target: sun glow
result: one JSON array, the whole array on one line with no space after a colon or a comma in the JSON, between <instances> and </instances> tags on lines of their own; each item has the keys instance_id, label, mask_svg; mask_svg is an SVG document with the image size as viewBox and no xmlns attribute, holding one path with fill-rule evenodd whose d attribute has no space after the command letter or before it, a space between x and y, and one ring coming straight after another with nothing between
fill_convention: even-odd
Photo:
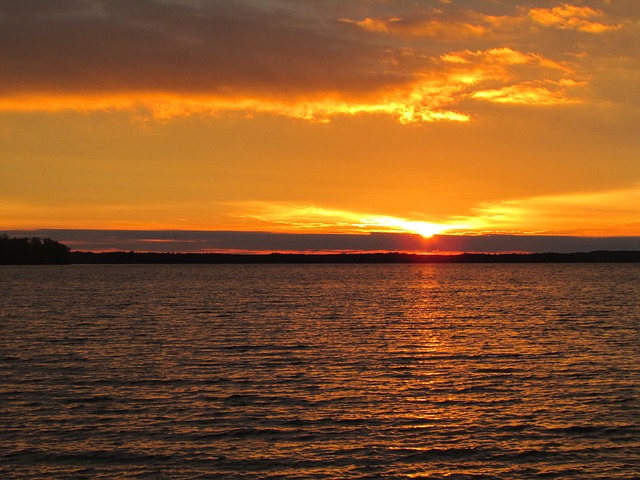
<instances>
[{"instance_id":1,"label":"sun glow","mask_svg":"<svg viewBox=\"0 0 640 480\"><path fill-rule=\"evenodd\" d=\"M447 231L467 228L467 225L450 225L419 221L406 220L401 218L380 216L365 218L360 221L363 229L382 229L395 232L412 233L418 234L426 238L432 237L433 235L440 234Z\"/></svg>"},{"instance_id":2,"label":"sun glow","mask_svg":"<svg viewBox=\"0 0 640 480\"><path fill-rule=\"evenodd\" d=\"M378 232L387 233L407 233L420 235L426 238L449 231L467 230L472 227L472 222L430 222L387 215L366 214L355 212L328 209L314 206L305 206L285 204L277 204L257 202L242 202L233 206L238 210L235 216L254 222L258 219L267 230L289 231L305 231L312 230L316 232L345 233L357 234Z\"/></svg>"}]
</instances>

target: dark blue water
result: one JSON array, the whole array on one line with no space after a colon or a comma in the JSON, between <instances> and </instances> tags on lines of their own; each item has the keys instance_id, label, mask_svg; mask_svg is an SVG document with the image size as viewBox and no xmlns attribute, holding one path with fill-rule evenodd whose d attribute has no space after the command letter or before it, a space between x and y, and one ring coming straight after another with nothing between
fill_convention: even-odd
<instances>
[{"instance_id":1,"label":"dark blue water","mask_svg":"<svg viewBox=\"0 0 640 480\"><path fill-rule=\"evenodd\" d=\"M630 479L640 477L640 265L576 265L241 265L0 267L0 477L14 479L75 478L190 479L194 478L299 479L373 478L485 479Z\"/></svg>"}]
</instances>

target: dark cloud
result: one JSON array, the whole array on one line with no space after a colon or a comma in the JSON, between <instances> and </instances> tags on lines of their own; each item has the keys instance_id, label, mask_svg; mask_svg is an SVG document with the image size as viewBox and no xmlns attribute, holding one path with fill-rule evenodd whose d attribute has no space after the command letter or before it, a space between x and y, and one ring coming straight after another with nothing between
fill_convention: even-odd
<instances>
[{"instance_id":1,"label":"dark cloud","mask_svg":"<svg viewBox=\"0 0 640 480\"><path fill-rule=\"evenodd\" d=\"M597 237L500 235L460 236L437 235L431 238L410 234L376 233L365 235L333 234L293 234L254 232L210 231L165 231L119 230L17 230L0 232L15 237L37 237L51 238L66 244L73 250L83 250L100 251L104 250L172 252L238 251L255 252L289 251L294 252L379 251L472 252L553 252L566 253L602 250L640 250L640 237Z\"/></svg>"},{"instance_id":2,"label":"dark cloud","mask_svg":"<svg viewBox=\"0 0 640 480\"><path fill-rule=\"evenodd\" d=\"M157 0L65 1L57 2L28 0L24 2L3 1L0 5L0 56L3 60L0 90L6 94L33 93L108 93L146 91L187 92L232 96L249 92L273 95L309 94L319 92L374 90L390 83L406 81L407 77L387 67L394 54L383 47L362 43L337 22L329 29L286 10L267 10L227 1L169 3Z\"/></svg>"},{"instance_id":3,"label":"dark cloud","mask_svg":"<svg viewBox=\"0 0 640 480\"><path fill-rule=\"evenodd\" d=\"M91 9L92 3L86 0L58 0L54 1L38 0L22 0L18 1L8 0L3 0L0 4L0 18L7 22L38 20L45 17L76 14L86 12Z\"/></svg>"}]
</instances>

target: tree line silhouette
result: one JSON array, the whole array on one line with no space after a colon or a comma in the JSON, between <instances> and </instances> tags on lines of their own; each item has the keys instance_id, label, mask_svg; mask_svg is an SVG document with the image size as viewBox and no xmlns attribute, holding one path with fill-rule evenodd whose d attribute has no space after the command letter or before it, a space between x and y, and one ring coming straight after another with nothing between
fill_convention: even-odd
<instances>
[{"instance_id":1,"label":"tree line silhouette","mask_svg":"<svg viewBox=\"0 0 640 480\"><path fill-rule=\"evenodd\" d=\"M0 235L0 264L68 264L71 260L69 247L49 238L42 239L37 237L29 238L11 238L6 235Z\"/></svg>"}]
</instances>

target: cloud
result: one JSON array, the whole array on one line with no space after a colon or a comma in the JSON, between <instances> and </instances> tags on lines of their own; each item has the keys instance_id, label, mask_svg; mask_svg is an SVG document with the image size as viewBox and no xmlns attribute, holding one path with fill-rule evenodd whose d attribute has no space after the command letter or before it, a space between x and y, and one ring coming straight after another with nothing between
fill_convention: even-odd
<instances>
[{"instance_id":1,"label":"cloud","mask_svg":"<svg viewBox=\"0 0 640 480\"><path fill-rule=\"evenodd\" d=\"M533 83L513 85L497 89L483 90L475 92L470 96L475 99L486 100L497 103L523 104L526 105L557 105L575 103L581 103L578 99L568 97L563 89L550 90L547 86L537 85Z\"/></svg>"},{"instance_id":2,"label":"cloud","mask_svg":"<svg viewBox=\"0 0 640 480\"><path fill-rule=\"evenodd\" d=\"M390 15L379 17L366 17L361 20L342 18L341 22L369 32L405 37L418 37L433 38L439 41L458 41L462 38L506 38L504 34L515 34L525 32L532 26L541 26L566 30L573 30L585 33L602 33L623 28L621 23L605 23L594 20L607 17L602 10L584 6L577 6L564 3L551 8L529 8L517 6L511 11L505 10L504 14L488 14L477 10L460 8L424 8L400 15Z\"/></svg>"},{"instance_id":3,"label":"cloud","mask_svg":"<svg viewBox=\"0 0 640 480\"><path fill-rule=\"evenodd\" d=\"M138 92L188 92L196 96L205 94L212 97L243 98L247 92L272 98L321 93L360 93L404 82L403 75L384 67L392 58L379 47L360 43L351 37L323 29L290 13L249 7L236 2L172 3L156 0L79 2L61 2L57 11L52 7L38 9L32 17L6 15L2 21L1 46L5 73L0 81L0 87L5 93L18 94L23 92L103 94L107 92L133 93Z\"/></svg>"},{"instance_id":4,"label":"cloud","mask_svg":"<svg viewBox=\"0 0 640 480\"><path fill-rule=\"evenodd\" d=\"M450 75L467 81L470 85L466 93L469 98L494 102L540 106L580 103L580 99L571 93L587 83L583 80L570 78L577 75L569 64L557 62L535 53L525 53L505 47L479 51L470 51L450 52L440 58L452 67Z\"/></svg>"},{"instance_id":5,"label":"cloud","mask_svg":"<svg viewBox=\"0 0 640 480\"><path fill-rule=\"evenodd\" d=\"M637 207L640 203L640 183L626 188L608 191L584 192L526 198L514 200L484 203L475 208L476 215L469 218L469 222L474 224L474 229L487 233L492 233L565 234L597 236L630 235L640 235L640 218ZM566 225L571 225L569 232Z\"/></svg>"},{"instance_id":6,"label":"cloud","mask_svg":"<svg viewBox=\"0 0 640 480\"><path fill-rule=\"evenodd\" d=\"M402 36L436 38L441 41L449 39L458 41L461 37L479 37L489 33L491 24L484 16L464 11L462 18L450 18L442 10L432 9L416 15L402 17L372 18L368 17L362 20L356 20L343 18L339 21L370 32L385 33Z\"/></svg>"},{"instance_id":7,"label":"cloud","mask_svg":"<svg viewBox=\"0 0 640 480\"><path fill-rule=\"evenodd\" d=\"M575 30L588 33L601 33L622 28L622 24L608 24L592 21L592 19L604 16L603 11L584 6L576 6L564 3L560 5L552 8L534 8L528 11L530 18L536 23L548 27L570 30Z\"/></svg>"},{"instance_id":8,"label":"cloud","mask_svg":"<svg viewBox=\"0 0 640 480\"><path fill-rule=\"evenodd\" d=\"M511 10L504 14L490 14L455 7L455 2L441 5L443 9L422 9L413 17L406 14L357 19L332 14L351 12L348 6L334 7L329 15L294 2L276 2L272 4L218 1L104 0L0 2L0 56L3 60L3 74L0 78L0 111L73 111L121 110L165 120L180 116L225 112L264 113L325 122L336 116L370 114L391 116L401 123L449 121L466 123L474 118L466 99L540 106L579 103L572 91L587 81L575 65L537 53L503 45L484 48L455 48L483 38L513 40L523 22L562 28L578 18L578 31L603 14L600 10L564 5L553 9ZM413 42L414 38L428 38L428 42Z\"/></svg>"}]
</instances>

